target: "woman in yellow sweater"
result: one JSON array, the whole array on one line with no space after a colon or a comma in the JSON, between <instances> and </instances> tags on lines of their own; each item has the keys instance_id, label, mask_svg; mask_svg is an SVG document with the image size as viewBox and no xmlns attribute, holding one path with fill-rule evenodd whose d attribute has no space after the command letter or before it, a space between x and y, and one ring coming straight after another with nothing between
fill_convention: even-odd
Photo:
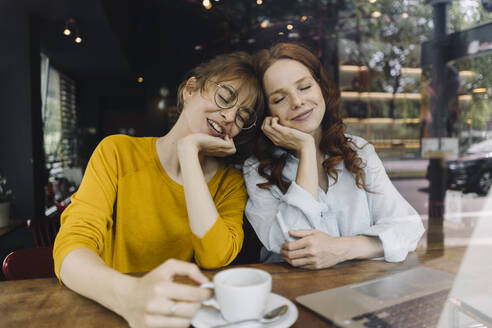
<instances>
[{"instance_id":1,"label":"woman in yellow sweater","mask_svg":"<svg viewBox=\"0 0 492 328\"><path fill-rule=\"evenodd\" d=\"M236 153L235 141L243 141L256 130L256 119L262 115L263 105L262 91L251 64L249 55L243 52L218 56L192 70L190 78L182 83L178 91L178 109L183 112L169 133L159 138L139 138L117 135L105 138L96 148L87 166L83 180L77 192L71 197L71 205L62 213L62 225L54 246L55 271L60 280L74 291L98 302L120 315L133 327L186 327L202 300L210 296L207 289L181 285L173 282L174 275L185 275L199 283L207 281L195 264L184 262L193 260L202 268L216 268L229 264L241 249L243 240L242 219L247 196L240 172L217 159ZM137 278L123 273L148 271L143 277Z\"/></svg>"}]
</instances>

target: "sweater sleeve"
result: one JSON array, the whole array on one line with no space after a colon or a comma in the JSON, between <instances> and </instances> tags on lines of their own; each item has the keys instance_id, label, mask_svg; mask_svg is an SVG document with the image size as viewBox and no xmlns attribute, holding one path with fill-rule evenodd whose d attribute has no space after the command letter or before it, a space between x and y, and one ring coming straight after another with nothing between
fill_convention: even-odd
<instances>
[{"instance_id":1,"label":"sweater sleeve","mask_svg":"<svg viewBox=\"0 0 492 328\"><path fill-rule=\"evenodd\" d=\"M266 182L266 179L260 176L258 172L258 163L254 158L248 159L243 167L243 172L249 197L245 211L247 217L261 241L267 250L277 253L279 253L284 242L295 240L287 234L289 230L310 229L322 230L335 236L338 235L338 228L336 222L336 218L331 216L327 213L328 209L326 204L315 199L311 194L300 187L293 181L285 194L282 194L276 186L271 186L268 190L259 188L256 184Z\"/></svg>"},{"instance_id":2,"label":"sweater sleeve","mask_svg":"<svg viewBox=\"0 0 492 328\"><path fill-rule=\"evenodd\" d=\"M201 238L192 233L192 242L195 255L195 261L200 267L208 269L216 268L227 265L232 262L241 250L244 238L244 233L242 228L244 211L247 197L243 179L238 171L229 167L225 169L229 171L227 176L220 187L214 200L219 216L214 224L205 235Z\"/></svg>"},{"instance_id":3,"label":"sweater sleeve","mask_svg":"<svg viewBox=\"0 0 492 328\"><path fill-rule=\"evenodd\" d=\"M425 230L420 217L414 208L405 200L394 186L390 180L381 161L377 155L372 145L368 145L361 150L361 155L365 160L367 164L365 170L368 183L368 187L371 193L367 193L367 197L371 216L371 227L363 234L380 237L383 247L385 260L391 262L403 261L409 252L415 250L419 241Z\"/></svg>"},{"instance_id":4,"label":"sweater sleeve","mask_svg":"<svg viewBox=\"0 0 492 328\"><path fill-rule=\"evenodd\" d=\"M118 172L118 155L114 141L114 137L107 137L97 146L90 159L80 186L77 192L72 195L70 204L63 212L61 218L61 227L55 241L53 253L56 275L60 279L60 267L65 256L72 251L79 248L88 248L101 256L105 243L105 237L112 228L113 221L112 217L117 188Z\"/></svg>"}]
</instances>

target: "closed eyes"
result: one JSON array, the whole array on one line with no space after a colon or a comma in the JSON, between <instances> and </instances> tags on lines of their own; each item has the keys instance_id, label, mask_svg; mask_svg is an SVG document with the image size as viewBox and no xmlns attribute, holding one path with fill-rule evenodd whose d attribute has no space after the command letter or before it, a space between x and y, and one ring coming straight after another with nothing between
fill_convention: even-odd
<instances>
[{"instance_id":1,"label":"closed eyes","mask_svg":"<svg viewBox=\"0 0 492 328\"><path fill-rule=\"evenodd\" d=\"M273 100L274 105L275 104L278 104L286 98L284 97L281 98Z\"/></svg>"},{"instance_id":2,"label":"closed eyes","mask_svg":"<svg viewBox=\"0 0 492 328\"><path fill-rule=\"evenodd\" d=\"M283 101L286 97L285 96L275 99L273 99L272 103L274 104L278 104ZM309 84L310 85L307 85L299 87L300 92L301 91L306 91L308 90L313 86Z\"/></svg>"}]
</instances>

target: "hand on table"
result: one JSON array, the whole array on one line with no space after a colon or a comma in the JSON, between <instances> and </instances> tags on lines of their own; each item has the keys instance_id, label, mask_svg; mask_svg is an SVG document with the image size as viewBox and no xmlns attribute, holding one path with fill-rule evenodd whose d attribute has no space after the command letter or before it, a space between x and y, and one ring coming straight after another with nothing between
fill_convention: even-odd
<instances>
[{"instance_id":1,"label":"hand on table","mask_svg":"<svg viewBox=\"0 0 492 328\"><path fill-rule=\"evenodd\" d=\"M189 327L191 319L200 307L202 301L211 297L211 290L194 286L180 284L173 282L173 278L177 275L186 276L192 280L200 284L207 282L208 280L200 271L196 265L191 263L170 259L165 262L144 276L140 278L135 279L134 284L131 289L130 297L123 306L122 316L126 319L130 326L134 328L147 327Z\"/></svg>"},{"instance_id":2,"label":"hand on table","mask_svg":"<svg viewBox=\"0 0 492 328\"><path fill-rule=\"evenodd\" d=\"M192 149L209 156L218 157L225 157L234 154L236 150L233 140L227 134L224 139L201 133L195 133L187 136L180 140L178 144L178 151L183 151L187 149Z\"/></svg>"},{"instance_id":3,"label":"hand on table","mask_svg":"<svg viewBox=\"0 0 492 328\"><path fill-rule=\"evenodd\" d=\"M327 234L317 230L296 230L289 231L289 235L299 239L295 241L284 243L280 252L285 261L293 266L308 269L318 269L327 268L349 259L349 251L351 246L350 237L333 237Z\"/></svg>"},{"instance_id":4,"label":"hand on table","mask_svg":"<svg viewBox=\"0 0 492 328\"><path fill-rule=\"evenodd\" d=\"M308 142L314 142L313 137L309 134L300 131L295 129L284 126L279 123L279 117L274 117L269 116L264 119L262 126L262 130L269 139L277 146L298 151L301 151L304 145Z\"/></svg>"}]
</instances>

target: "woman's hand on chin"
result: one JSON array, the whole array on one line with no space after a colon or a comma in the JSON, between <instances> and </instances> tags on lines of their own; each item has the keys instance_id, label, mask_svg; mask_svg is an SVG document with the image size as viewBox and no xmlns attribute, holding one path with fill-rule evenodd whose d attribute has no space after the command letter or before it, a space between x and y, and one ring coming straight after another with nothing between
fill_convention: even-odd
<instances>
[{"instance_id":1,"label":"woman's hand on chin","mask_svg":"<svg viewBox=\"0 0 492 328\"><path fill-rule=\"evenodd\" d=\"M200 271L197 266L193 264L172 259L170 259L159 266L141 278L135 278L131 288L130 297L123 302L123 309L119 312L127 321L131 327L189 327L191 319L200 307L202 301L211 297L211 290L189 285L185 285L173 282L175 275L185 276L199 284L209 281Z\"/></svg>"},{"instance_id":2,"label":"woman's hand on chin","mask_svg":"<svg viewBox=\"0 0 492 328\"><path fill-rule=\"evenodd\" d=\"M280 124L278 117L271 117L269 116L264 119L262 126L262 130L269 139L277 146L297 151L298 152L302 150L306 144L314 143L314 138L309 134L300 131L296 129L287 127Z\"/></svg>"},{"instance_id":3,"label":"woman's hand on chin","mask_svg":"<svg viewBox=\"0 0 492 328\"><path fill-rule=\"evenodd\" d=\"M233 154L236 152L236 148L232 139L227 134L224 139L217 137L201 133L195 133L187 136L181 139L178 143L178 152L190 150L199 152L208 156L219 157L225 157Z\"/></svg>"},{"instance_id":4,"label":"woman's hand on chin","mask_svg":"<svg viewBox=\"0 0 492 328\"><path fill-rule=\"evenodd\" d=\"M296 230L288 232L291 236L299 239L292 242L287 242L282 245L281 254L285 261L293 266L308 269L319 269L331 267L341 262L351 259L350 250L351 246L350 237L333 237L323 232L316 230Z\"/></svg>"}]
</instances>

